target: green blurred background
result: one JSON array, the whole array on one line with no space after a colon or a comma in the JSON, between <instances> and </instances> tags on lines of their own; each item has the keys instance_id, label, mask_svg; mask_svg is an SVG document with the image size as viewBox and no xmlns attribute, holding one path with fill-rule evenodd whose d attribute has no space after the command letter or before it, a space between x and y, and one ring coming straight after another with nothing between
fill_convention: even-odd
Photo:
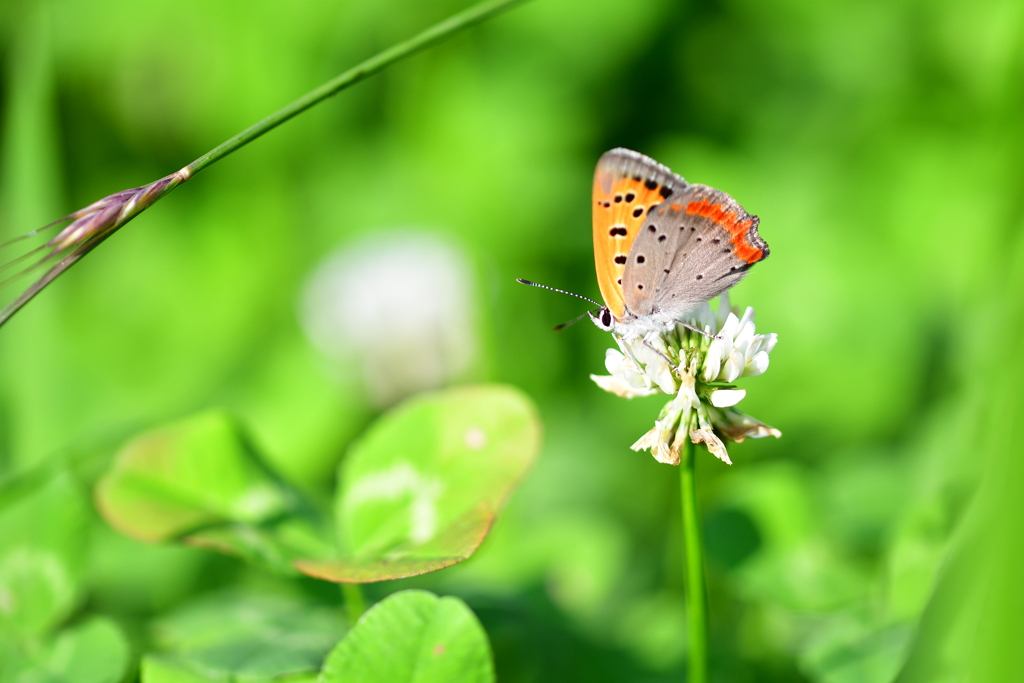
<instances>
[{"instance_id":1,"label":"green blurred background","mask_svg":"<svg viewBox=\"0 0 1024 683\"><path fill-rule=\"evenodd\" d=\"M471 276L473 362L452 381L498 380L520 386L539 403L545 427L545 451L476 558L433 576L372 586L373 598L413 584L465 598L489 631L501 681L681 681L686 657L676 471L627 448L651 426L663 399L622 401L591 384L611 339L586 322L555 335L550 327L583 311L579 301L518 286L520 276L596 297L588 211L593 164L604 150L621 144L653 156L688 179L725 189L757 216L773 255L732 292L734 304L756 306L759 329L781 337L766 376L745 382L744 410L783 431L783 438L731 446L731 469L707 455L697 464L709 561L713 671L719 681L1016 681L1022 674L1022 452L1024 361L1024 5L1017 0L699 1L536 0L360 84L259 140L175 191L62 278L0 331L0 475L75 470L74 489L87 495L89 472L66 464L103 456L140 428L220 405L240 416L275 467L302 489L324 496L345 447L378 412L354 358L340 364L319 354L302 331L298 303L310 274L334 249L400 228L437 237L464 253ZM0 6L0 237L20 234L112 192L159 178L354 63L467 6L464 2L301 2L6 0ZM198 597L236 586L303 592L328 605L342 600L331 585L279 579L232 559L180 547L143 546L116 534L84 503L73 519L77 581L64 618L111 615L141 652L153 620Z\"/></svg>"}]
</instances>

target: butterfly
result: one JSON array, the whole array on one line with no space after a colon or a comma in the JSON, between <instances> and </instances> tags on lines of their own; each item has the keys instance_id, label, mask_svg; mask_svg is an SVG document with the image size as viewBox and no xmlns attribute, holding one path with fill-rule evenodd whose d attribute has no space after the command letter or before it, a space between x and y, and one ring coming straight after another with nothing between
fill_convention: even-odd
<instances>
[{"instance_id":1,"label":"butterfly","mask_svg":"<svg viewBox=\"0 0 1024 683\"><path fill-rule=\"evenodd\" d=\"M597 326L629 340L670 329L705 304L738 283L755 264L769 256L768 244L758 234L759 219L747 213L730 195L709 186L692 184L648 156L623 148L615 148L602 155L596 167L593 186L593 240L597 279L605 305L589 315Z\"/></svg>"}]
</instances>

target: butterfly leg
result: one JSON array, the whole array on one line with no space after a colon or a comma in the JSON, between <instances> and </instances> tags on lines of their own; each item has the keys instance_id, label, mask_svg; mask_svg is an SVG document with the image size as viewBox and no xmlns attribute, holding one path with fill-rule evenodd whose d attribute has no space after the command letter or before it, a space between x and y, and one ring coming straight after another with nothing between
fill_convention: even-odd
<instances>
[{"instance_id":1,"label":"butterfly leg","mask_svg":"<svg viewBox=\"0 0 1024 683\"><path fill-rule=\"evenodd\" d=\"M655 347L645 338L642 343L648 348L654 351L664 359L674 371L678 374L679 370L679 366L671 361L664 353Z\"/></svg>"},{"instance_id":2,"label":"butterfly leg","mask_svg":"<svg viewBox=\"0 0 1024 683\"><path fill-rule=\"evenodd\" d=\"M708 337L712 339L722 339L719 336L710 334L706 331L699 328L683 321L677 321L677 324L681 325L686 328L695 332Z\"/></svg>"}]
</instances>

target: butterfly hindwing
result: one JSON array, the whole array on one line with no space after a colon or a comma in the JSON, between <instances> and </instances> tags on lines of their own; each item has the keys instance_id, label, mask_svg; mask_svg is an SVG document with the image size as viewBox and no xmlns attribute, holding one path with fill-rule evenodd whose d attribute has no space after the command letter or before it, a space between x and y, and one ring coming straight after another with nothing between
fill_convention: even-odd
<instances>
[{"instance_id":1,"label":"butterfly hindwing","mask_svg":"<svg viewBox=\"0 0 1024 683\"><path fill-rule=\"evenodd\" d=\"M593 187L593 234L596 272L602 297L616 319L621 319L627 306L623 293L623 280L627 257L651 209L680 194L687 186L686 181L649 157L623 148L617 148L603 154L596 168Z\"/></svg>"},{"instance_id":2,"label":"butterfly hindwing","mask_svg":"<svg viewBox=\"0 0 1024 683\"><path fill-rule=\"evenodd\" d=\"M659 206L647 216L628 254L623 277L623 299L630 312L638 316L661 313L675 320L681 319L707 301L721 294L741 280L752 265L769 256L768 246L757 232L758 218L748 213L726 193L704 185L687 185L684 189Z\"/></svg>"}]
</instances>

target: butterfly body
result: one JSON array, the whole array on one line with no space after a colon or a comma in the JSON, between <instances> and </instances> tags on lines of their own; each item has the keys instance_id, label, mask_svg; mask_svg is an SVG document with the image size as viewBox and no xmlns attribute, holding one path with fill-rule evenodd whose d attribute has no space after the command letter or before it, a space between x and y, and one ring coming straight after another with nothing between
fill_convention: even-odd
<instances>
[{"instance_id":1,"label":"butterfly body","mask_svg":"<svg viewBox=\"0 0 1024 683\"><path fill-rule=\"evenodd\" d=\"M741 280L751 266L769 256L768 244L758 235L758 218L749 214L726 193L704 185L691 184L651 158L621 147L606 152L598 162L593 185L593 234L596 272L605 307L591 317L597 326L629 339L666 331Z\"/></svg>"}]
</instances>

